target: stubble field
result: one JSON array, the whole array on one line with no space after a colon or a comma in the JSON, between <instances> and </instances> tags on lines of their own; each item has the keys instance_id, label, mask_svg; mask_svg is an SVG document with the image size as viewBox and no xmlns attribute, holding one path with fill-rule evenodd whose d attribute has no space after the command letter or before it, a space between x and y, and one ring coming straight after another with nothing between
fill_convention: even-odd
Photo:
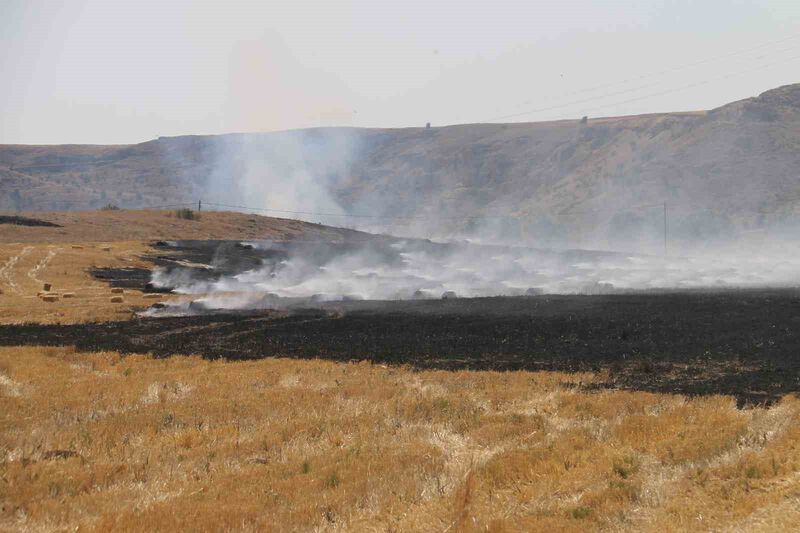
<instances>
[{"instance_id":1,"label":"stubble field","mask_svg":"<svg viewBox=\"0 0 800 533\"><path fill-rule=\"evenodd\" d=\"M79 351L69 346L39 346L32 337L19 346L0 347L0 530L111 530L440 531L507 531L666 530L769 531L798 529L800 520L800 401L789 395L767 406L738 407L733 396L707 395L691 396L616 389L607 372L567 372L425 370L400 364L330 361L308 356L238 361L183 355L158 358L115 351ZM129 288L112 304L111 288L90 276L91 267L138 267L145 241L103 242L49 240L42 238L0 243L0 323L74 324L90 321L125 320L152 300ZM37 296L42 282L51 282L58 300L47 303Z\"/></svg>"}]
</instances>

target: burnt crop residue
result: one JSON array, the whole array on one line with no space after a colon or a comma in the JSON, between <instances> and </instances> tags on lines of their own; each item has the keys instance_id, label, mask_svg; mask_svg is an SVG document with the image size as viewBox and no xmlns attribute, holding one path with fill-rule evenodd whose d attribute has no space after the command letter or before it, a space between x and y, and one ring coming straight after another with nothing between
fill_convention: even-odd
<instances>
[{"instance_id":1,"label":"burnt crop residue","mask_svg":"<svg viewBox=\"0 0 800 533\"><path fill-rule=\"evenodd\" d=\"M22 226L39 227L63 227L58 224L43 220L20 216L12 216L0 215L0 224L18 225Z\"/></svg>"},{"instance_id":2,"label":"burnt crop residue","mask_svg":"<svg viewBox=\"0 0 800 533\"><path fill-rule=\"evenodd\" d=\"M146 292L157 292L149 290L148 286L151 276L151 271L145 268L127 267L120 268L106 267L95 267L89 269L89 273L96 279L107 283L111 286L132 289L142 290ZM166 291L157 291L160 292L168 292Z\"/></svg>"},{"instance_id":3,"label":"burnt crop residue","mask_svg":"<svg viewBox=\"0 0 800 533\"><path fill-rule=\"evenodd\" d=\"M206 358L247 359L275 356L330 359L342 361L361 360L390 364L407 364L420 369L607 371L611 387L684 394L730 394L742 404L767 403L800 389L800 294L794 290L716 292L645 295L510 297L392 302L331 302L318 309L246 312L163 318L139 318L130 321L73 325L0 325L0 345L72 345L87 351L116 350L125 353L151 353L158 357L179 354L199 354Z\"/></svg>"}]
</instances>

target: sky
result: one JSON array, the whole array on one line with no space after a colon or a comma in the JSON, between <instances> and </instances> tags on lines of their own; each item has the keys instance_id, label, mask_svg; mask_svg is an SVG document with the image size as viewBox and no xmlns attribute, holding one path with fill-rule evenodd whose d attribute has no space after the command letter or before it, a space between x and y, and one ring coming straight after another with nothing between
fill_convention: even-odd
<instances>
[{"instance_id":1,"label":"sky","mask_svg":"<svg viewBox=\"0 0 800 533\"><path fill-rule=\"evenodd\" d=\"M482 122L526 122L590 116L612 116L667 111L708 109L800 80L800 2L793 0L585 0L509 1L362 0L226 1L0 0L0 143L48 144L71 143L120 144L140 142L163 136L275 130L320 126L407 127Z\"/></svg>"}]
</instances>

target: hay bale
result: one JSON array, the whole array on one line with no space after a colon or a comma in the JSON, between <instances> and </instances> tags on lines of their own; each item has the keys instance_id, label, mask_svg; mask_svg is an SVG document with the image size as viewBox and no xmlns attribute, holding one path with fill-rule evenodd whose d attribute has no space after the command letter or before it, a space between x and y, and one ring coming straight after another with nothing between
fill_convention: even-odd
<instances>
[{"instance_id":1,"label":"hay bale","mask_svg":"<svg viewBox=\"0 0 800 533\"><path fill-rule=\"evenodd\" d=\"M159 299L163 297L163 295L154 293L147 293L143 294L143 296L144 299Z\"/></svg>"},{"instance_id":2,"label":"hay bale","mask_svg":"<svg viewBox=\"0 0 800 533\"><path fill-rule=\"evenodd\" d=\"M124 300L122 296L113 296L110 301L113 303L122 303Z\"/></svg>"},{"instance_id":3,"label":"hay bale","mask_svg":"<svg viewBox=\"0 0 800 533\"><path fill-rule=\"evenodd\" d=\"M111 288L111 293L114 294L122 294L124 293L124 289L119 287L115 287Z\"/></svg>"},{"instance_id":4,"label":"hay bale","mask_svg":"<svg viewBox=\"0 0 800 533\"><path fill-rule=\"evenodd\" d=\"M71 248L74 249L83 249L83 246L79 245L72 245Z\"/></svg>"},{"instance_id":5,"label":"hay bale","mask_svg":"<svg viewBox=\"0 0 800 533\"><path fill-rule=\"evenodd\" d=\"M46 302L54 302L58 301L58 295L54 294L45 294L41 296L41 299Z\"/></svg>"},{"instance_id":6,"label":"hay bale","mask_svg":"<svg viewBox=\"0 0 800 533\"><path fill-rule=\"evenodd\" d=\"M101 249L103 251L107 251L107 252L111 251L111 247L109 246L101 246L100 250Z\"/></svg>"},{"instance_id":7,"label":"hay bale","mask_svg":"<svg viewBox=\"0 0 800 533\"><path fill-rule=\"evenodd\" d=\"M69 298L74 298L75 296L75 294L70 292L66 292L62 294L62 298L66 299Z\"/></svg>"},{"instance_id":8,"label":"hay bale","mask_svg":"<svg viewBox=\"0 0 800 533\"><path fill-rule=\"evenodd\" d=\"M43 283L43 290L46 291L50 291L52 286L50 283Z\"/></svg>"}]
</instances>

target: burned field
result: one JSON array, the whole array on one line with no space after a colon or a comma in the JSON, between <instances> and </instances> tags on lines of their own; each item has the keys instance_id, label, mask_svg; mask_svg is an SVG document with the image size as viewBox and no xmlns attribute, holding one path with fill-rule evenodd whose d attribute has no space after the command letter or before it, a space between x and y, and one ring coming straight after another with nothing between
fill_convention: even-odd
<instances>
[{"instance_id":1,"label":"burned field","mask_svg":"<svg viewBox=\"0 0 800 533\"><path fill-rule=\"evenodd\" d=\"M0 224L34 227L54 227L59 228L61 226L52 222L29 217L11 215L13 216L5 215L0 215Z\"/></svg>"},{"instance_id":2,"label":"burned field","mask_svg":"<svg viewBox=\"0 0 800 533\"><path fill-rule=\"evenodd\" d=\"M173 288L162 280L186 287L192 299L163 304L131 320L63 325L24 324L0 326L0 345L73 345L83 351L117 351L123 353L151 353L160 358L176 354L199 354L205 358L239 360L278 356L349 361L358 360L423 369L516 371L531 370L604 372L609 387L689 395L724 394L735 396L740 405L770 403L800 389L800 290L790 288L659 291L624 291L604 283L588 283L584 294L558 295L541 293L539 288L520 289L527 296L467 297L432 290L420 298L421 291L391 300L365 299L343 293L332 299L327 295L283 296L239 282L240 276L256 272L267 283L297 257L302 257L301 275L292 281L308 290L327 286L316 276L344 258L356 257L367 272L355 281L381 286L396 282L403 255L397 252L399 242L407 253L447 259L457 252L477 260L482 255L519 253L506 246L471 248L462 244L438 244L427 241L411 242L378 235L334 242L300 240L268 243L198 240L153 242L143 259L161 274L162 283L153 283L153 272L143 267L92 269L92 276L113 286L152 292L170 292ZM614 254L579 251L557 253L537 250L537 260L574 276L564 265L618 260ZM224 280L237 291L236 305L192 290L198 284L213 291Z\"/></svg>"},{"instance_id":3,"label":"burned field","mask_svg":"<svg viewBox=\"0 0 800 533\"><path fill-rule=\"evenodd\" d=\"M251 359L273 356L367 361L425 369L607 371L610 386L637 390L691 394L727 394L735 396L740 404L767 403L800 389L800 335L800 292L784 290L636 295L511 297L393 302L327 302L314 309L275 310L160 318L138 318L130 321L71 325L26 325L0 326L0 345L75 345L79 350L153 354L160 357L175 354L199 354L206 358Z\"/></svg>"}]
</instances>

